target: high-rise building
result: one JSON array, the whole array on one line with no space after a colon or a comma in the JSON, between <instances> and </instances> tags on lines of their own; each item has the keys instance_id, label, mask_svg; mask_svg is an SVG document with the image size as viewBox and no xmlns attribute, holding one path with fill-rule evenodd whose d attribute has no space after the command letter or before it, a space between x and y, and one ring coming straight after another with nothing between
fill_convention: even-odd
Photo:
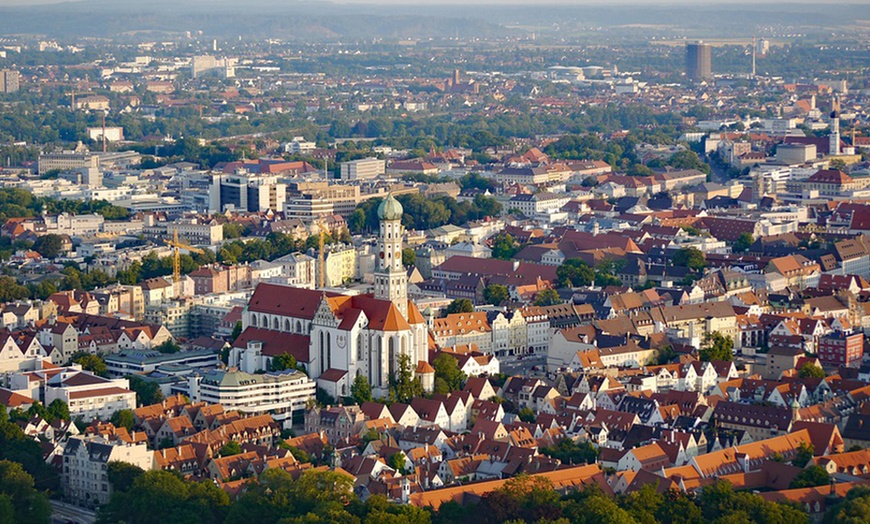
<instances>
[{"instance_id":1,"label":"high-rise building","mask_svg":"<svg viewBox=\"0 0 870 524\"><path fill-rule=\"evenodd\" d=\"M2 69L0 72L0 93L16 93L19 89L20 79L20 75L18 71L6 69Z\"/></svg>"},{"instance_id":2,"label":"high-rise building","mask_svg":"<svg viewBox=\"0 0 870 524\"><path fill-rule=\"evenodd\" d=\"M695 80L707 80L712 78L712 48L710 44L705 44L700 42L686 45L686 75L688 79Z\"/></svg>"}]
</instances>

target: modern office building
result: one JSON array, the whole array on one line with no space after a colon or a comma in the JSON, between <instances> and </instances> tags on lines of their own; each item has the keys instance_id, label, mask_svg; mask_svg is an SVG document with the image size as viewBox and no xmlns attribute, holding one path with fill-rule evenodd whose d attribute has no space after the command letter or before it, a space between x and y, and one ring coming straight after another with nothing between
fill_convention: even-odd
<instances>
[{"instance_id":1,"label":"modern office building","mask_svg":"<svg viewBox=\"0 0 870 524\"><path fill-rule=\"evenodd\" d=\"M239 211L259 212L268 210L279 211L284 209L286 194L286 184L280 183L276 175L262 175L250 173L239 173L220 177L220 206L221 210L233 209Z\"/></svg>"},{"instance_id":2,"label":"modern office building","mask_svg":"<svg viewBox=\"0 0 870 524\"><path fill-rule=\"evenodd\" d=\"M700 43L687 44L686 49L686 75L688 79L695 80L708 80L712 78L712 48L710 44Z\"/></svg>"},{"instance_id":3,"label":"modern office building","mask_svg":"<svg viewBox=\"0 0 870 524\"><path fill-rule=\"evenodd\" d=\"M364 158L341 163L341 180L362 180L375 178L381 175L385 174L386 168L385 161L375 158Z\"/></svg>"}]
</instances>

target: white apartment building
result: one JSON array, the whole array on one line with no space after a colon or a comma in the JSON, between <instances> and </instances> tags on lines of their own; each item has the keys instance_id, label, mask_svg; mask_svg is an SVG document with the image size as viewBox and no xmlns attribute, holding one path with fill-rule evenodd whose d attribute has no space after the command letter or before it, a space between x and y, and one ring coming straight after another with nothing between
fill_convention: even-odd
<instances>
[{"instance_id":1,"label":"white apartment building","mask_svg":"<svg viewBox=\"0 0 870 524\"><path fill-rule=\"evenodd\" d=\"M148 450L145 443L131 444L120 441L108 441L99 436L89 436L75 435L68 440L63 450L63 468L61 478L64 495L82 505L89 507L95 507L107 503L112 493L111 484L108 478L108 463L114 461L128 463L139 467L146 471L154 469L154 452Z\"/></svg>"},{"instance_id":2,"label":"white apartment building","mask_svg":"<svg viewBox=\"0 0 870 524\"><path fill-rule=\"evenodd\" d=\"M306 141L304 137L294 137L293 140L282 145L284 152L290 154L308 154L313 152L316 147L316 142Z\"/></svg>"},{"instance_id":3,"label":"white apartment building","mask_svg":"<svg viewBox=\"0 0 870 524\"><path fill-rule=\"evenodd\" d=\"M508 207L519 209L525 216L547 215L559 211L562 207L570 201L570 196L566 194L561 195L547 192L543 192L531 195L517 195L509 200Z\"/></svg>"},{"instance_id":4,"label":"white apartment building","mask_svg":"<svg viewBox=\"0 0 870 524\"><path fill-rule=\"evenodd\" d=\"M375 158L364 158L341 163L341 180L363 180L375 178L386 173L386 161Z\"/></svg>"},{"instance_id":5,"label":"white apartment building","mask_svg":"<svg viewBox=\"0 0 870 524\"><path fill-rule=\"evenodd\" d=\"M316 260L308 255L301 253L292 253L274 260L273 262L281 264L283 271L283 275L286 279L286 283L292 286L309 289L313 289L315 285L315 274Z\"/></svg>"},{"instance_id":6,"label":"white apartment building","mask_svg":"<svg viewBox=\"0 0 870 524\"><path fill-rule=\"evenodd\" d=\"M303 412L308 401L315 397L316 383L303 373L295 370L289 370L253 375L239 371L229 371L216 370L202 375L194 374L188 378L190 402L205 402L209 404L222 404L227 411L237 410L252 415L271 414L276 421L284 421L286 426L291 425L293 412ZM248 352L245 356L252 359L256 352Z\"/></svg>"},{"instance_id":7,"label":"white apartment building","mask_svg":"<svg viewBox=\"0 0 870 524\"><path fill-rule=\"evenodd\" d=\"M73 418L81 417L87 423L97 418L107 421L116 410L133 409L137 406L135 392L129 390L129 381L125 379L107 379L82 370L77 366L63 368L55 374L56 369L17 373L10 378L11 389L21 391L46 406L58 398L68 405L70 414Z\"/></svg>"}]
</instances>

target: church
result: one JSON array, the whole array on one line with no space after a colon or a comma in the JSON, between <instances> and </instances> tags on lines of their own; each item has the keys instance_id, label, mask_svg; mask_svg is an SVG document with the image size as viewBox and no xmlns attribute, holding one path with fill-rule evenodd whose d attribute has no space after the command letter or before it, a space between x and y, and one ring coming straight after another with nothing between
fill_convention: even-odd
<instances>
[{"instance_id":1,"label":"church","mask_svg":"<svg viewBox=\"0 0 870 524\"><path fill-rule=\"evenodd\" d=\"M350 388L358 375L366 376L376 396L386 396L391 378L398 370L400 355L408 355L413 370L421 379L425 388L431 390L434 380L434 371L428 363L429 335L427 322L413 302L408 300L407 274L402 263L403 207L393 196L389 195L378 207L378 217L380 222L376 269L374 275L374 293L353 296L268 283L258 285L242 315L242 334L236 339L230 353L230 365L249 373L268 371L272 358L285 353L293 355L320 387L335 398L350 396Z\"/></svg>"}]
</instances>

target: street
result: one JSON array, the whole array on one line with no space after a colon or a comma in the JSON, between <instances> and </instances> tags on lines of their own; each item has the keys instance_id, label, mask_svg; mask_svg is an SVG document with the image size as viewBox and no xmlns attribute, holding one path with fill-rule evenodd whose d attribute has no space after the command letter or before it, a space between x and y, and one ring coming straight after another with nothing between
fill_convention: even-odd
<instances>
[{"instance_id":1,"label":"street","mask_svg":"<svg viewBox=\"0 0 870 524\"><path fill-rule=\"evenodd\" d=\"M67 524L71 522L78 524L92 524L96 522L96 513L90 510L55 500L50 501L53 510L52 521L55 524Z\"/></svg>"}]
</instances>

